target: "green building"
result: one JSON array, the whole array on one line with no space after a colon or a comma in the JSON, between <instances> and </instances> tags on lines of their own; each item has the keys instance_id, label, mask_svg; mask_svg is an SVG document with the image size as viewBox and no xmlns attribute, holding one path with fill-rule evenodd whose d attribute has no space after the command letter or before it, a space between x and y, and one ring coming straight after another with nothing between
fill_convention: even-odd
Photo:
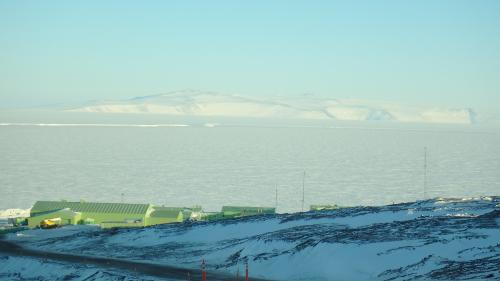
<instances>
[{"instance_id":1,"label":"green building","mask_svg":"<svg viewBox=\"0 0 500 281\"><path fill-rule=\"evenodd\" d=\"M190 217L184 208L170 207L155 207L153 211L147 219L146 218L147 225L153 225L169 223L178 222L183 222L186 214L186 219Z\"/></svg>"},{"instance_id":2,"label":"green building","mask_svg":"<svg viewBox=\"0 0 500 281\"><path fill-rule=\"evenodd\" d=\"M220 220L224 219L223 213L221 212L203 212L201 218L202 221L213 221Z\"/></svg>"},{"instance_id":3,"label":"green building","mask_svg":"<svg viewBox=\"0 0 500 281\"><path fill-rule=\"evenodd\" d=\"M269 207L258 207L238 206L223 206L222 209L222 214L224 218L240 217L249 216L259 215L270 214L275 214L275 208Z\"/></svg>"},{"instance_id":4,"label":"green building","mask_svg":"<svg viewBox=\"0 0 500 281\"><path fill-rule=\"evenodd\" d=\"M8 218L8 223L9 223L16 227L21 226L27 225L27 221L25 217L15 217L13 218Z\"/></svg>"},{"instance_id":5,"label":"green building","mask_svg":"<svg viewBox=\"0 0 500 281\"><path fill-rule=\"evenodd\" d=\"M61 224L65 225L68 224L77 224L81 220L82 216L80 212L75 212L68 208L61 208L63 209L46 210L48 211L39 212L34 215L32 214L28 219L28 227L33 228L40 226L43 220L59 218L61 220Z\"/></svg>"},{"instance_id":6,"label":"green building","mask_svg":"<svg viewBox=\"0 0 500 281\"><path fill-rule=\"evenodd\" d=\"M97 224L104 228L121 227L141 227L165 223L180 222L184 221L184 214L180 208L174 208L167 210L163 207L155 207L150 204L109 203L83 202L51 201L37 201L31 210L30 216L28 219L28 226L32 228L39 226L43 220L60 218L61 225L74 224Z\"/></svg>"}]
</instances>

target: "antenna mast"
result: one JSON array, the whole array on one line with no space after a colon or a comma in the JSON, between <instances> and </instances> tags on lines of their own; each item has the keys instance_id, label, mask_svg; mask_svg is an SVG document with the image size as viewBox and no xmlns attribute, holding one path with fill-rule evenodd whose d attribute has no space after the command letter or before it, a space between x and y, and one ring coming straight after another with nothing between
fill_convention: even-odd
<instances>
[{"instance_id":1,"label":"antenna mast","mask_svg":"<svg viewBox=\"0 0 500 281\"><path fill-rule=\"evenodd\" d=\"M306 173L304 170L303 174L302 187L302 212L304 212L304 208L305 196L305 177Z\"/></svg>"},{"instance_id":2,"label":"antenna mast","mask_svg":"<svg viewBox=\"0 0 500 281\"><path fill-rule=\"evenodd\" d=\"M275 211L277 210L278 206L278 186L276 183L275 188Z\"/></svg>"},{"instance_id":3,"label":"antenna mast","mask_svg":"<svg viewBox=\"0 0 500 281\"><path fill-rule=\"evenodd\" d=\"M427 164L427 147L424 147L424 191L423 189L424 195L424 201L427 197Z\"/></svg>"}]
</instances>

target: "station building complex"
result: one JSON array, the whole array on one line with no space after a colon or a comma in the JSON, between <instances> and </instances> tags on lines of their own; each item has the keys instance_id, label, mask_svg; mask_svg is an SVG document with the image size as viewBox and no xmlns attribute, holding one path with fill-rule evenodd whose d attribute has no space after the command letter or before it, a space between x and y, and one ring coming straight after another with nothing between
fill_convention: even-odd
<instances>
[{"instance_id":1,"label":"station building complex","mask_svg":"<svg viewBox=\"0 0 500 281\"><path fill-rule=\"evenodd\" d=\"M200 207L189 208L156 206L149 204L109 203L86 202L84 201L77 202L59 201L37 201L32 208L30 212L30 217L27 218L28 227L33 228L41 226L45 220L57 220L58 224L63 225L90 224L96 224L104 228L129 227L143 227L162 224L181 222L188 220L217 220L248 216L270 214L275 214L275 208L255 207L224 206L221 212L209 213L204 213Z\"/></svg>"},{"instance_id":2,"label":"station building complex","mask_svg":"<svg viewBox=\"0 0 500 281\"><path fill-rule=\"evenodd\" d=\"M140 227L177 222L182 222L192 214L192 211L183 208L161 207L156 207L150 204L107 203L81 202L53 201L37 201L31 209L30 215L27 219L29 227L34 228L40 226L43 220L59 218L62 225L74 224L97 224L104 228L123 227Z\"/></svg>"}]
</instances>

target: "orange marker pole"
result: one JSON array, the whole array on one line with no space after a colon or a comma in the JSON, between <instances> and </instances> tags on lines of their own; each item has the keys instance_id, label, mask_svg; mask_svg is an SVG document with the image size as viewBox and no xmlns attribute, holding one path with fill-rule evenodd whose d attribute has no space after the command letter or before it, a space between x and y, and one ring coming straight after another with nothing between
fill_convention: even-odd
<instances>
[{"instance_id":1,"label":"orange marker pole","mask_svg":"<svg viewBox=\"0 0 500 281\"><path fill-rule=\"evenodd\" d=\"M249 273L248 266L248 262L246 262L245 277L245 281L249 281Z\"/></svg>"},{"instance_id":2,"label":"orange marker pole","mask_svg":"<svg viewBox=\"0 0 500 281\"><path fill-rule=\"evenodd\" d=\"M205 265L205 261L203 258L202 263L202 281L206 281L206 276Z\"/></svg>"}]
</instances>

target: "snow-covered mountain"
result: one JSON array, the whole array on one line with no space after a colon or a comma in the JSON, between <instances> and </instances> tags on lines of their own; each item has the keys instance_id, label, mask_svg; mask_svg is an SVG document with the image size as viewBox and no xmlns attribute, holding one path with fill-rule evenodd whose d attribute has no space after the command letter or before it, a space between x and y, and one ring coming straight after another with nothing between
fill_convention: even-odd
<instances>
[{"instance_id":1,"label":"snow-covered mountain","mask_svg":"<svg viewBox=\"0 0 500 281\"><path fill-rule=\"evenodd\" d=\"M85 106L68 109L69 111L86 112L125 113L144 113L165 114L181 116L215 116L238 117L275 118L329 120L366 121L385 121L431 123L473 124L477 116L472 109L456 109L406 105L394 103L322 98L309 95L298 97L247 97L209 92L190 90L185 90L156 95L139 97L123 101L116 101L96 102Z\"/></svg>"},{"instance_id":2,"label":"snow-covered mountain","mask_svg":"<svg viewBox=\"0 0 500 281\"><path fill-rule=\"evenodd\" d=\"M238 270L242 273L245 262L249 263L251 276L279 280L491 280L500 280L500 197L484 197L473 199L437 199L376 207L354 207L328 211L250 217L214 222L200 222L164 225L140 229L123 229L115 231L105 231L95 228L80 226L47 231L43 230L31 230L18 235L10 235L9 239L27 247L59 252L125 259L199 269L201 259L207 260L208 269L235 274ZM13 260L8 273L0 271L0 275L19 273Z\"/></svg>"}]
</instances>

